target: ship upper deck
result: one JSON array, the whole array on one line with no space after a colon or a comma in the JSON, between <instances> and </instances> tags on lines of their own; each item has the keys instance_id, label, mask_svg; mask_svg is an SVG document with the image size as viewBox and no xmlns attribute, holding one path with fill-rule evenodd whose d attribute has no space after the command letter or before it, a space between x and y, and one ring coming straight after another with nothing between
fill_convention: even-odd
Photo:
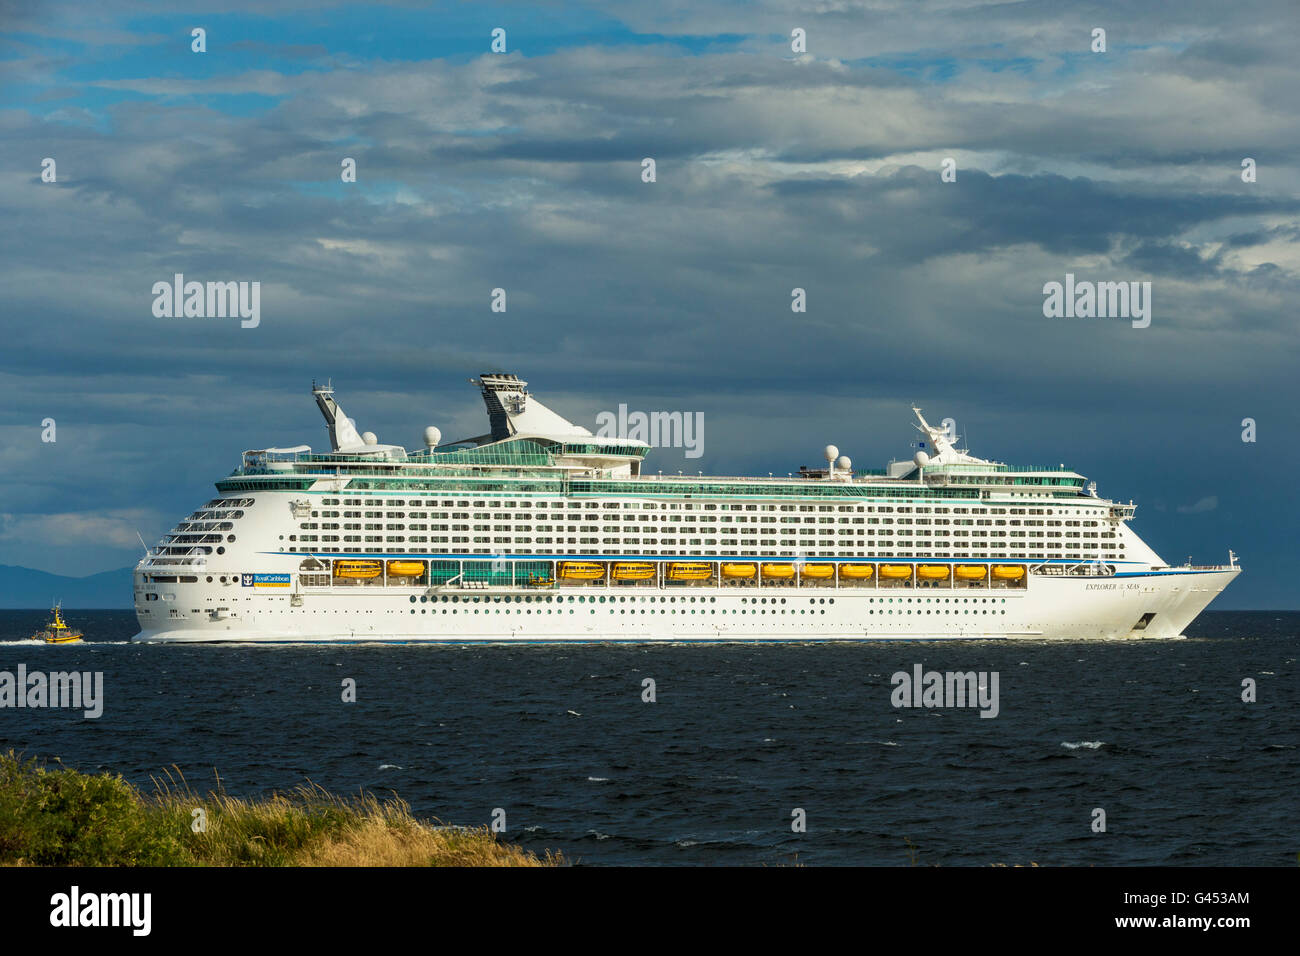
<instances>
[{"instance_id":1,"label":"ship upper deck","mask_svg":"<svg viewBox=\"0 0 1300 956\"><path fill-rule=\"evenodd\" d=\"M681 496L853 498L870 497L986 497L1004 492L1014 496L1077 497L1103 503L1084 489L1085 477L1062 465L1018 467L977 458L955 447L955 437L928 424L917 408L918 427L934 454L919 453L911 460L892 462L884 469L852 469L848 459L830 457L824 470L803 468L784 476L726 476L645 474L642 465L651 445L634 439L597 435L566 420L534 399L523 381L507 373L487 373L472 382L481 388L491 424L490 434L441 445L437 428L426 429L426 448L410 451L395 445L380 445L372 433L360 433L334 399L332 386L313 386L313 392L329 426L332 450L313 454L308 446L246 450L240 465L218 486L231 491L259 488L309 489L321 478L347 479L347 488L358 491L412 490L487 491L495 483L504 492Z\"/></svg>"}]
</instances>

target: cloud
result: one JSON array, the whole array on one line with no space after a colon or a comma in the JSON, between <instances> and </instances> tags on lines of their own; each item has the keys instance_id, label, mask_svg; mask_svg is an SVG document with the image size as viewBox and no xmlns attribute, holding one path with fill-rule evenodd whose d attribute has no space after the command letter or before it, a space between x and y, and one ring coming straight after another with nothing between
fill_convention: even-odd
<instances>
[{"instance_id":1,"label":"cloud","mask_svg":"<svg viewBox=\"0 0 1300 956\"><path fill-rule=\"evenodd\" d=\"M93 544L98 547L108 545L139 550L139 541L136 536L137 529L150 527L158 521L156 513L143 509L106 513L0 514L0 546L22 545L44 548Z\"/></svg>"},{"instance_id":2,"label":"cloud","mask_svg":"<svg viewBox=\"0 0 1300 956\"><path fill-rule=\"evenodd\" d=\"M1218 506L1218 500L1217 496L1207 496L1201 498L1192 505L1178 506L1177 511L1181 514L1198 514L1210 512L1216 510Z\"/></svg>"},{"instance_id":3,"label":"cloud","mask_svg":"<svg viewBox=\"0 0 1300 956\"><path fill-rule=\"evenodd\" d=\"M626 400L631 407L702 410L711 424L704 466L786 473L833 441L865 467L906 451L909 399L970 424L981 454L1086 465L1116 494L1194 500L1206 454L1243 483L1254 466L1234 424L1253 409L1276 409L1260 434L1295 432L1295 302L1300 299L1300 125L1295 95L1300 68L1281 29L1289 4L1260 3L1249 17L1209 0L1162 6L1096 5L1111 50L1087 54L1089 28L1065 10L963 0L918 17L912 2L834 0L793 15L788 4L616 3L529 23L522 7L511 11L511 55L494 57L458 7L336 5L319 19L234 0L216 3L206 60L187 51L188 26L147 16L146 3L106 0L92 8L35 6L0 60L0 202L12 227L0 234L6 346L0 353L0 461L23 549L50 535L105 534L128 555L136 546L126 515L148 501L141 531L151 540L210 493L244 448L323 440L306 386L332 374L346 409L385 440L415 446L426 423L453 435L482 433L481 412L462 380L486 368L514 368L577 421ZM1070 272L1083 279L1153 281L1153 325L1042 318L1042 286ZM192 279L261 281L263 323L254 331L220 320L154 319L151 286L179 272ZM32 522L41 516L118 515L105 526ZM1173 506L1145 513L1157 538L1177 527ZM787 38L794 25L808 29L809 56L792 62ZM40 447L38 423L58 419L59 446ZM1259 182L1240 182L1243 156L1259 161ZM39 161L57 159L59 182L41 183ZM339 181L342 157L357 159L358 182ZM790 312L792 288L807 290L809 312ZM957 182L940 182L940 161L957 158ZM640 181L643 157L657 159L658 182ZM509 292L507 313L489 311L495 287ZM1147 453L1168 469L1141 471Z\"/></svg>"}]
</instances>

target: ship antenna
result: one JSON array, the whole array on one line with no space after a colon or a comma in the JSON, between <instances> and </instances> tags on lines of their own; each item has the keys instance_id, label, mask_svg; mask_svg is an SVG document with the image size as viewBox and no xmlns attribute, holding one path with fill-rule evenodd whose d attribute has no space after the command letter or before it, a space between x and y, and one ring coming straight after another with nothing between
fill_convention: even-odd
<instances>
[{"instance_id":1,"label":"ship antenna","mask_svg":"<svg viewBox=\"0 0 1300 956\"><path fill-rule=\"evenodd\" d=\"M137 528L136 531L137 537L140 542L145 553L146 558L148 555L148 547L145 542Z\"/></svg>"}]
</instances>

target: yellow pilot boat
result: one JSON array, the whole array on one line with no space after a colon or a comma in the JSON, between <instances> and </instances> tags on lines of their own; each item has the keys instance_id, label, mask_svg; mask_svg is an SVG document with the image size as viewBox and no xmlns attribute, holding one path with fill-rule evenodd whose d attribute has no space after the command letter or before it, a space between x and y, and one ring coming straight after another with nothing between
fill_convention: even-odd
<instances>
[{"instance_id":1,"label":"yellow pilot boat","mask_svg":"<svg viewBox=\"0 0 1300 956\"><path fill-rule=\"evenodd\" d=\"M805 564L802 568L800 574L802 578L813 579L829 579L834 577L835 572L833 564L820 563L818 564Z\"/></svg>"},{"instance_id":2,"label":"yellow pilot boat","mask_svg":"<svg viewBox=\"0 0 1300 956\"><path fill-rule=\"evenodd\" d=\"M372 579L378 577L382 571L381 563L377 561L344 560L334 562L334 577L354 579Z\"/></svg>"},{"instance_id":3,"label":"yellow pilot boat","mask_svg":"<svg viewBox=\"0 0 1300 956\"><path fill-rule=\"evenodd\" d=\"M387 573L389 577L419 577L424 574L425 566L423 562L419 561L390 560L387 564Z\"/></svg>"},{"instance_id":4,"label":"yellow pilot boat","mask_svg":"<svg viewBox=\"0 0 1300 956\"><path fill-rule=\"evenodd\" d=\"M691 581L706 580L712 577L712 564L699 562L675 562L668 565L668 579L679 581Z\"/></svg>"},{"instance_id":5,"label":"yellow pilot boat","mask_svg":"<svg viewBox=\"0 0 1300 956\"><path fill-rule=\"evenodd\" d=\"M902 565L882 564L879 570L880 577L895 580L910 579L912 574L912 569L910 565Z\"/></svg>"},{"instance_id":6,"label":"yellow pilot boat","mask_svg":"<svg viewBox=\"0 0 1300 956\"><path fill-rule=\"evenodd\" d=\"M756 570L756 566L751 563L723 563L721 566L722 577L730 579L746 579L754 577Z\"/></svg>"},{"instance_id":7,"label":"yellow pilot boat","mask_svg":"<svg viewBox=\"0 0 1300 956\"><path fill-rule=\"evenodd\" d=\"M793 578L795 571L793 564L765 563L761 567L762 575L764 579L788 579Z\"/></svg>"},{"instance_id":8,"label":"yellow pilot boat","mask_svg":"<svg viewBox=\"0 0 1300 956\"><path fill-rule=\"evenodd\" d=\"M961 565L956 568L956 574L957 578L968 581L983 580L987 575L988 571L987 567L980 565Z\"/></svg>"},{"instance_id":9,"label":"yellow pilot boat","mask_svg":"<svg viewBox=\"0 0 1300 956\"><path fill-rule=\"evenodd\" d=\"M839 565L839 574L842 579L855 580L868 579L872 577L874 573L874 566L870 564L848 563Z\"/></svg>"},{"instance_id":10,"label":"yellow pilot boat","mask_svg":"<svg viewBox=\"0 0 1300 956\"><path fill-rule=\"evenodd\" d=\"M656 569L654 564L650 562L618 562L613 565L612 570L613 579L617 581L641 581L654 579L656 575Z\"/></svg>"},{"instance_id":11,"label":"yellow pilot boat","mask_svg":"<svg viewBox=\"0 0 1300 956\"><path fill-rule=\"evenodd\" d=\"M592 562L567 561L559 563L558 574L559 578L566 580L600 580L604 578L605 572L605 567L602 563Z\"/></svg>"},{"instance_id":12,"label":"yellow pilot boat","mask_svg":"<svg viewBox=\"0 0 1300 956\"><path fill-rule=\"evenodd\" d=\"M61 604L57 603L52 609L53 619L44 630L32 635L32 639L48 644L64 644L80 642L83 640L83 632L70 628L63 620L61 614Z\"/></svg>"}]
</instances>

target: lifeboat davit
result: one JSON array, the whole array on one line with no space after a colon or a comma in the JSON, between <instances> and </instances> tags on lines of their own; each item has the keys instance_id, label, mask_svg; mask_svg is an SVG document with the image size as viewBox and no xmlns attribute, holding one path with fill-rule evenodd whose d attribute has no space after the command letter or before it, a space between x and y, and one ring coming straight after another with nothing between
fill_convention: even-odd
<instances>
[{"instance_id":1,"label":"lifeboat davit","mask_svg":"<svg viewBox=\"0 0 1300 956\"><path fill-rule=\"evenodd\" d=\"M605 572L605 567L603 563L591 562L566 561L559 564L558 575L561 579L572 580L599 580L604 578Z\"/></svg>"}]
</instances>

